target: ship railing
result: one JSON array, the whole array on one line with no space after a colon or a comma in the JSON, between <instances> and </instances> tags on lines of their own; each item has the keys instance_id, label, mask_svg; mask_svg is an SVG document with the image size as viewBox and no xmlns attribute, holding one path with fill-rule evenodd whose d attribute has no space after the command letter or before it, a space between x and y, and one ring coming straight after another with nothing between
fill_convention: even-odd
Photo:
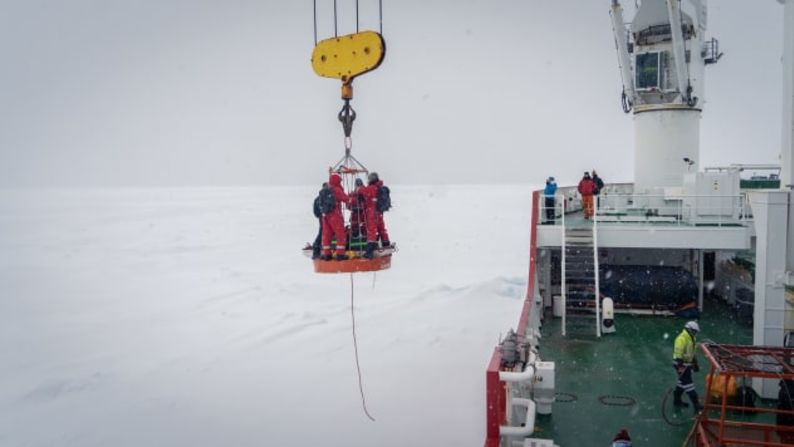
<instances>
[{"instance_id":1,"label":"ship railing","mask_svg":"<svg viewBox=\"0 0 794 447\"><path fill-rule=\"evenodd\" d=\"M703 194L652 194L618 193L606 191L595 198L596 213L600 224L631 224L689 226L728 227L747 226L753 218L747 194L731 195ZM581 198L574 188L567 188L557 194L552 205L543 198L538 205L541 224L562 225L562 215L570 215L582 211ZM575 216L571 216L569 224L575 224Z\"/></svg>"},{"instance_id":2,"label":"ship railing","mask_svg":"<svg viewBox=\"0 0 794 447\"><path fill-rule=\"evenodd\" d=\"M486 371L486 438L484 442L484 447L499 447L502 443L503 428L508 421L508 409L512 410L514 403L510 397L507 384L500 375L504 368L501 352L497 347L493 352ZM537 244L537 226L540 222L542 199L543 191L534 191L532 197L530 228L530 237L528 279L527 290L518 323L516 333L519 339L525 339L528 333L534 330L532 321L537 322L537 316L532 314L532 306L537 288L536 268Z\"/></svg>"},{"instance_id":3,"label":"ship railing","mask_svg":"<svg viewBox=\"0 0 794 447\"><path fill-rule=\"evenodd\" d=\"M600 223L626 223L671 224L681 226L704 226L729 227L744 226L751 217L747 212L747 199L745 195L691 194L607 194L600 195L596 201L596 209Z\"/></svg>"}]
</instances>

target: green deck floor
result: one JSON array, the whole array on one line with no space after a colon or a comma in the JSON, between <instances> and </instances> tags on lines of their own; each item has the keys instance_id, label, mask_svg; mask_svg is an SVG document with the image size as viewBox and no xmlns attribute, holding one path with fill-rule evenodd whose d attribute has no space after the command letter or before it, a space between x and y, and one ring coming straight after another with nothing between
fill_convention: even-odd
<instances>
[{"instance_id":1,"label":"green deck floor","mask_svg":"<svg viewBox=\"0 0 794 447\"><path fill-rule=\"evenodd\" d=\"M687 419L685 427L672 427L661 418L660 405L665 392L675 382L675 373L671 366L673 341L687 320L679 318L620 315L616 317L617 333L606 335L599 339L594 336L595 326L591 319L569 323L569 337L563 338L560 334L560 319L547 316L543 324L540 351L542 359L556 362L556 388L558 393L568 393L577 396L574 402L556 402L551 416L538 416L535 437L552 438L562 447L589 446L609 446L614 435L622 426L629 429L635 446L650 447L679 447L690 429L691 408L671 415L679 421ZM701 329L699 340L708 339L721 343L749 344L752 340L752 328L739 325L733 318L727 306L716 301L707 300L700 323ZM637 401L634 406L608 406L600 403L598 398L605 395L627 396ZM702 400L707 362L699 355L703 370L695 375L695 382ZM557 395L559 400L570 399L568 395Z\"/></svg>"}]
</instances>

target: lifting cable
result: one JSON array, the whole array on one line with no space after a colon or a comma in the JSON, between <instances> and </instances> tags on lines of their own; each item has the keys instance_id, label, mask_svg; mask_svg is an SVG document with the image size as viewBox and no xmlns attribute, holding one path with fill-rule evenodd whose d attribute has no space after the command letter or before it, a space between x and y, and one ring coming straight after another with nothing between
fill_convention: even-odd
<instances>
[{"instance_id":1,"label":"lifting cable","mask_svg":"<svg viewBox=\"0 0 794 447\"><path fill-rule=\"evenodd\" d=\"M314 29L314 42L315 46L316 46L318 42L317 31L317 7L316 0L314 0L313 3L313 9Z\"/></svg>"},{"instance_id":2,"label":"lifting cable","mask_svg":"<svg viewBox=\"0 0 794 447\"><path fill-rule=\"evenodd\" d=\"M337 0L333 0L334 20L334 36L338 38L338 29L337 8Z\"/></svg>"},{"instance_id":3,"label":"lifting cable","mask_svg":"<svg viewBox=\"0 0 794 447\"><path fill-rule=\"evenodd\" d=\"M360 366L357 341L354 305L354 284L353 273L350 273L351 297L351 309L352 331L355 358L358 377L358 381L361 398L362 407L365 414L371 421L375 422L374 416L372 417L367 408L363 387L362 376Z\"/></svg>"},{"instance_id":4,"label":"lifting cable","mask_svg":"<svg viewBox=\"0 0 794 447\"><path fill-rule=\"evenodd\" d=\"M314 42L316 47L318 42L317 21L317 0L313 0L314 33ZM334 37L338 37L338 23L337 4L337 0L334 0L333 4L334 16ZM379 0L379 33L383 35L383 4L382 0ZM355 0L356 22L356 33L360 33L359 6L359 0Z\"/></svg>"}]
</instances>

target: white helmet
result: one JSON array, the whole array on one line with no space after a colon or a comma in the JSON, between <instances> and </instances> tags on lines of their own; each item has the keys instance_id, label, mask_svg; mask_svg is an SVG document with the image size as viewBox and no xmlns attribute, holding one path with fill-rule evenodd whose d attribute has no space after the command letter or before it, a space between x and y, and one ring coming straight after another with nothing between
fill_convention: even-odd
<instances>
[{"instance_id":1,"label":"white helmet","mask_svg":"<svg viewBox=\"0 0 794 447\"><path fill-rule=\"evenodd\" d=\"M685 329L690 330L695 332L699 332L699 326L697 322L695 321L690 321L686 323L685 328Z\"/></svg>"}]
</instances>

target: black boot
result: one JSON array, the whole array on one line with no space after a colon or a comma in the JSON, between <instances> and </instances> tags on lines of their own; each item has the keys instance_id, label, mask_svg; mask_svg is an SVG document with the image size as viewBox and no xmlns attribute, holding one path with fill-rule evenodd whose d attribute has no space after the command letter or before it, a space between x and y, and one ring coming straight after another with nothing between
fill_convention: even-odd
<instances>
[{"instance_id":1,"label":"black boot","mask_svg":"<svg viewBox=\"0 0 794 447\"><path fill-rule=\"evenodd\" d=\"M391 247L392 243L391 242L387 240L382 240L381 243L382 247L386 248Z\"/></svg>"},{"instance_id":2,"label":"black boot","mask_svg":"<svg viewBox=\"0 0 794 447\"><path fill-rule=\"evenodd\" d=\"M674 396L673 403L674 407L679 408L688 408L688 404L682 401L682 399L683 389L677 387L674 391Z\"/></svg>"},{"instance_id":3,"label":"black boot","mask_svg":"<svg viewBox=\"0 0 794 447\"><path fill-rule=\"evenodd\" d=\"M320 260L325 261L330 261L332 259L331 255L322 255L321 257L320 255Z\"/></svg>"},{"instance_id":4,"label":"black boot","mask_svg":"<svg viewBox=\"0 0 794 447\"><path fill-rule=\"evenodd\" d=\"M374 256L374 252L377 247L377 242L368 242L365 254L362 256L367 259L372 259Z\"/></svg>"},{"instance_id":5,"label":"black boot","mask_svg":"<svg viewBox=\"0 0 794 447\"><path fill-rule=\"evenodd\" d=\"M696 416L702 411L703 407L700 405L698 395L696 391L692 389L692 391L687 392L687 394L693 406L694 411L694 415Z\"/></svg>"},{"instance_id":6,"label":"black boot","mask_svg":"<svg viewBox=\"0 0 794 447\"><path fill-rule=\"evenodd\" d=\"M343 253L344 254L337 254L335 259L338 261L344 261L348 259L348 258L347 254Z\"/></svg>"}]
</instances>

